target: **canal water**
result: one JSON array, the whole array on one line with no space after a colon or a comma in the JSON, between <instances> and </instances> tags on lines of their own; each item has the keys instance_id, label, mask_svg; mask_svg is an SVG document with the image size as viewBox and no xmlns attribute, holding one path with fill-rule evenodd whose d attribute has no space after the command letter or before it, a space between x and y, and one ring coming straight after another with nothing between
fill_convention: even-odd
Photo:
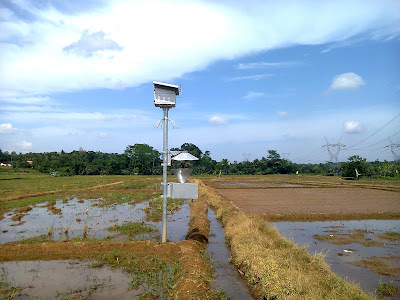
<instances>
[{"instance_id":1,"label":"canal water","mask_svg":"<svg viewBox=\"0 0 400 300\"><path fill-rule=\"evenodd\" d=\"M207 249L211 253L211 258L214 262L214 266L216 279L213 285L213 289L222 288L231 299L243 300L250 299L254 299L250 293L246 285L234 265L229 260L230 256L230 252L225 242L224 230L222 226L216 218L215 214L211 208L208 209L208 217L210 221L210 234L209 243Z\"/></svg>"}]
</instances>

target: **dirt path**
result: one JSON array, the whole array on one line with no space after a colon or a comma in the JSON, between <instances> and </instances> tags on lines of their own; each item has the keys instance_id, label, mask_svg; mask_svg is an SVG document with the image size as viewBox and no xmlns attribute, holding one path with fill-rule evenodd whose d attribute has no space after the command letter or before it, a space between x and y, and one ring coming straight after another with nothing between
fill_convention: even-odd
<instances>
[{"instance_id":1,"label":"dirt path","mask_svg":"<svg viewBox=\"0 0 400 300\"><path fill-rule=\"evenodd\" d=\"M359 212L363 213L376 212L400 212L400 193L398 192L377 190L361 188L269 188L267 189L218 189L219 193L233 202L238 207L246 212L266 214L314 213L340 213Z\"/></svg>"}]
</instances>

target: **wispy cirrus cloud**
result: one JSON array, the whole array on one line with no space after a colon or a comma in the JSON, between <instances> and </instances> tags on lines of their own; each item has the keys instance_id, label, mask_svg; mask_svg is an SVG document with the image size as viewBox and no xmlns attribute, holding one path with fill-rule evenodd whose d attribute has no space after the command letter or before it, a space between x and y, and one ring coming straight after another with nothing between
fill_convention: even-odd
<instances>
[{"instance_id":1,"label":"wispy cirrus cloud","mask_svg":"<svg viewBox=\"0 0 400 300\"><path fill-rule=\"evenodd\" d=\"M52 104L56 104L57 102L52 98L48 96L44 96L24 97L10 97L2 96L4 97L0 97L0 102L12 103L17 104L26 104L33 105Z\"/></svg>"},{"instance_id":2,"label":"wispy cirrus cloud","mask_svg":"<svg viewBox=\"0 0 400 300\"><path fill-rule=\"evenodd\" d=\"M289 67L303 64L300 62L293 61L279 62L267 62L262 61L262 62L243 63L239 63L236 68L242 70L259 69L274 68Z\"/></svg>"},{"instance_id":3,"label":"wispy cirrus cloud","mask_svg":"<svg viewBox=\"0 0 400 300\"><path fill-rule=\"evenodd\" d=\"M242 99L247 100L253 100L259 98L261 98L265 96L265 93L261 92L249 91L246 95L242 97Z\"/></svg>"},{"instance_id":4,"label":"wispy cirrus cloud","mask_svg":"<svg viewBox=\"0 0 400 300\"><path fill-rule=\"evenodd\" d=\"M266 78L274 77L276 75L274 74L254 74L256 75L241 76L233 77L228 79L228 81L234 81L251 80L260 80Z\"/></svg>"}]
</instances>

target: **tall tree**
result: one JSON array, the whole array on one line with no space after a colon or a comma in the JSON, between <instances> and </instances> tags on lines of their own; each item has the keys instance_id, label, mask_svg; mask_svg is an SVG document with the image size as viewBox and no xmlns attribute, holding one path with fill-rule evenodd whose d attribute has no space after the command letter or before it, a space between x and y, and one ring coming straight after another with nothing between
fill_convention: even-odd
<instances>
[{"instance_id":1,"label":"tall tree","mask_svg":"<svg viewBox=\"0 0 400 300\"><path fill-rule=\"evenodd\" d=\"M149 175L154 174L158 174L158 166L160 165L161 161L160 157L160 153L152 147L146 144L136 144L134 145L128 145L126 148L125 153L130 159L130 167L133 169L137 169L139 174Z\"/></svg>"}]
</instances>

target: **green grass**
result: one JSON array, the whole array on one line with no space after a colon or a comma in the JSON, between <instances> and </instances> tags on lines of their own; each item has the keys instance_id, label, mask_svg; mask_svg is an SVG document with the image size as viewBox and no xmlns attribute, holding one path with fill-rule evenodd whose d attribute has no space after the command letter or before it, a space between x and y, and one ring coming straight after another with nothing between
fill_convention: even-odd
<instances>
[{"instance_id":1,"label":"green grass","mask_svg":"<svg viewBox=\"0 0 400 300\"><path fill-rule=\"evenodd\" d=\"M171 290L176 279L175 277L182 264L176 259L171 261L165 260L161 260L155 256L142 253L137 256L131 256L122 251L114 251L103 256L92 266L96 267L100 267L106 264L114 268L120 268L127 272L132 276L132 280L130 283L130 287L136 290L141 287L145 289L142 298L146 295L151 295L165 299Z\"/></svg>"},{"instance_id":2,"label":"green grass","mask_svg":"<svg viewBox=\"0 0 400 300\"><path fill-rule=\"evenodd\" d=\"M0 295L2 295L3 299L14 299L15 297L20 295L20 292L21 288L15 286L11 283L8 280L8 275L7 271L3 268L2 268L0 276Z\"/></svg>"},{"instance_id":3,"label":"green grass","mask_svg":"<svg viewBox=\"0 0 400 300\"><path fill-rule=\"evenodd\" d=\"M146 216L149 221L152 221L157 222L162 220L162 202L163 200L160 196L156 198L149 201L149 206L144 209ZM167 213L171 214L175 211L180 209L184 202L181 200L168 198L167 201L167 206L168 210Z\"/></svg>"},{"instance_id":4,"label":"green grass","mask_svg":"<svg viewBox=\"0 0 400 300\"><path fill-rule=\"evenodd\" d=\"M36 244L46 242L48 242L50 239L48 235L43 235L45 234L37 236L36 237L32 237L20 240L19 243L22 244Z\"/></svg>"},{"instance_id":5,"label":"green grass","mask_svg":"<svg viewBox=\"0 0 400 300\"><path fill-rule=\"evenodd\" d=\"M386 234L389 238L389 240L394 241L400 240L400 232L394 232L388 231L390 232L386 232Z\"/></svg>"},{"instance_id":6,"label":"green grass","mask_svg":"<svg viewBox=\"0 0 400 300\"><path fill-rule=\"evenodd\" d=\"M329 239L329 235L325 235L315 234L312 236L316 239L320 241L324 241L328 239Z\"/></svg>"},{"instance_id":7,"label":"green grass","mask_svg":"<svg viewBox=\"0 0 400 300\"><path fill-rule=\"evenodd\" d=\"M19 207L32 205L44 202L70 198L89 199L104 199L104 205L127 202L138 203L159 196L161 192L158 187L161 181L161 176L132 176L128 175L90 176L54 177L47 174L42 174L34 170L16 170L9 168L0 169L0 214L1 214Z\"/></svg>"},{"instance_id":8,"label":"green grass","mask_svg":"<svg viewBox=\"0 0 400 300\"><path fill-rule=\"evenodd\" d=\"M398 291L398 287L392 282L387 283L380 280L379 279L379 283L377 287L376 286L376 291L378 296L383 298L386 297L395 297Z\"/></svg>"}]
</instances>

